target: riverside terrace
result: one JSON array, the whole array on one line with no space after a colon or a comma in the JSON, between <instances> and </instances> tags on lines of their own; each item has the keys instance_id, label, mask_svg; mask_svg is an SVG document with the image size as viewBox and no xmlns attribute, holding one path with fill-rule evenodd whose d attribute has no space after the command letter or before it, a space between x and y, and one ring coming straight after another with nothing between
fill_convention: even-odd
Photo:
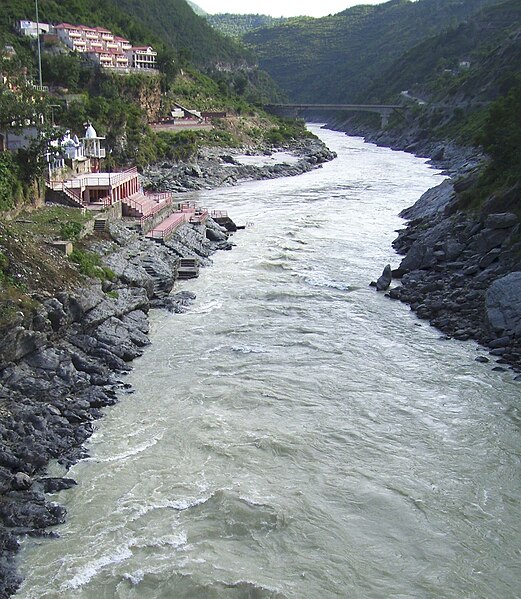
<instances>
[{"instance_id":1,"label":"riverside terrace","mask_svg":"<svg viewBox=\"0 0 521 599\"><path fill-rule=\"evenodd\" d=\"M47 182L49 199L75 207L94 212L101 212L113 207L113 212L116 216L136 219L139 223L142 232L148 237L164 242L184 223L203 224L209 216L208 211L198 207L192 202L175 202L171 192L159 193L146 193L141 188L137 168L134 167L122 172L109 172L87 173L65 181L55 181L51 180ZM95 220L105 222L101 214Z\"/></svg>"}]
</instances>

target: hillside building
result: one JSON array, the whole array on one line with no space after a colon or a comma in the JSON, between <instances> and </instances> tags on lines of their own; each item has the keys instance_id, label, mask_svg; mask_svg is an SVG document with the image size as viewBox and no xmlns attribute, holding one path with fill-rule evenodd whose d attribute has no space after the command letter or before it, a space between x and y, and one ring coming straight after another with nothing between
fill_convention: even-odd
<instances>
[{"instance_id":1,"label":"hillside building","mask_svg":"<svg viewBox=\"0 0 521 599\"><path fill-rule=\"evenodd\" d=\"M25 37L31 37L36 38L38 34L49 34L52 25L45 23L38 23L28 20L21 20L17 22L16 28L19 34Z\"/></svg>"},{"instance_id":2,"label":"hillside building","mask_svg":"<svg viewBox=\"0 0 521 599\"><path fill-rule=\"evenodd\" d=\"M131 69L148 70L155 69L157 54L151 46L140 46L134 47L127 39L115 35L107 29L100 27L91 27L62 23L53 27L59 40L73 51L85 54L90 60L104 68L119 69Z\"/></svg>"}]
</instances>

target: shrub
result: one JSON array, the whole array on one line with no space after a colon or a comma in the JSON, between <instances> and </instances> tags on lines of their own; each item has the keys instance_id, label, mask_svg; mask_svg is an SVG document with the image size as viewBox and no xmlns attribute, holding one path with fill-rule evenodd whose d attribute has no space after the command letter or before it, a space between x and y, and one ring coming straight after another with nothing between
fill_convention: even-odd
<instances>
[{"instance_id":1,"label":"shrub","mask_svg":"<svg viewBox=\"0 0 521 599\"><path fill-rule=\"evenodd\" d=\"M73 241L79 239L79 237L83 227L79 222L67 222L61 224L60 229L60 237L65 240L69 240Z\"/></svg>"},{"instance_id":2,"label":"shrub","mask_svg":"<svg viewBox=\"0 0 521 599\"><path fill-rule=\"evenodd\" d=\"M7 211L15 207L21 200L23 196L23 188L18 176L18 170L17 165L11 153L5 152L0 154L0 211Z\"/></svg>"},{"instance_id":3,"label":"shrub","mask_svg":"<svg viewBox=\"0 0 521 599\"><path fill-rule=\"evenodd\" d=\"M102 265L100 257L96 254L91 252L76 249L69 256L70 260L77 264L81 273L86 276L92 278L97 278L101 280L108 280L113 281L116 277L115 273L109 268Z\"/></svg>"}]
</instances>

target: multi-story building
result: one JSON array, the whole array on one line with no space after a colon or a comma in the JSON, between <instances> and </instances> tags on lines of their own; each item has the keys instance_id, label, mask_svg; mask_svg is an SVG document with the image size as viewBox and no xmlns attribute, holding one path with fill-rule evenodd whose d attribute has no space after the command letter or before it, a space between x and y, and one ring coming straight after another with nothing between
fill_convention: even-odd
<instances>
[{"instance_id":1,"label":"multi-story building","mask_svg":"<svg viewBox=\"0 0 521 599\"><path fill-rule=\"evenodd\" d=\"M127 52L127 56L131 67L137 69L154 69L156 66L157 51L156 53L151 46L140 46L138 47L132 47Z\"/></svg>"},{"instance_id":2,"label":"multi-story building","mask_svg":"<svg viewBox=\"0 0 521 599\"><path fill-rule=\"evenodd\" d=\"M59 39L70 49L87 55L89 59L105 68L124 69L130 68L139 69L155 69L157 53L149 46L132 47L131 43L123 37L117 36L105 28L99 27L89 27L81 25L73 25L66 23L61 23L54 28Z\"/></svg>"}]
</instances>

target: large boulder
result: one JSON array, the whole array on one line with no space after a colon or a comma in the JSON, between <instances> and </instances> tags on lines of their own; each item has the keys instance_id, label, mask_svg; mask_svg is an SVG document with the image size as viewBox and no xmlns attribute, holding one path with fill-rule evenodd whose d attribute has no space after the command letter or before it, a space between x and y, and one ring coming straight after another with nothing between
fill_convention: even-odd
<instances>
[{"instance_id":1,"label":"large boulder","mask_svg":"<svg viewBox=\"0 0 521 599\"><path fill-rule=\"evenodd\" d=\"M521 272L517 271L509 274L493 282L489 288L486 295L487 316L491 326L497 329L505 331L510 334L521 335Z\"/></svg>"},{"instance_id":2,"label":"large boulder","mask_svg":"<svg viewBox=\"0 0 521 599\"><path fill-rule=\"evenodd\" d=\"M376 283L376 289L379 291L383 291L388 289L391 283L392 279L392 272L390 264L387 264L384 269L381 276L378 279Z\"/></svg>"},{"instance_id":3,"label":"large boulder","mask_svg":"<svg viewBox=\"0 0 521 599\"><path fill-rule=\"evenodd\" d=\"M447 179L439 185L430 189L422 195L414 205L402 211L399 215L408 220L412 220L421 218L430 217L442 212L454 197L454 188L451 180Z\"/></svg>"},{"instance_id":4,"label":"large boulder","mask_svg":"<svg viewBox=\"0 0 521 599\"><path fill-rule=\"evenodd\" d=\"M489 214L485 221L485 227L492 229L506 229L514 226L520 222L516 214L510 213L497 213L493 214Z\"/></svg>"}]
</instances>

